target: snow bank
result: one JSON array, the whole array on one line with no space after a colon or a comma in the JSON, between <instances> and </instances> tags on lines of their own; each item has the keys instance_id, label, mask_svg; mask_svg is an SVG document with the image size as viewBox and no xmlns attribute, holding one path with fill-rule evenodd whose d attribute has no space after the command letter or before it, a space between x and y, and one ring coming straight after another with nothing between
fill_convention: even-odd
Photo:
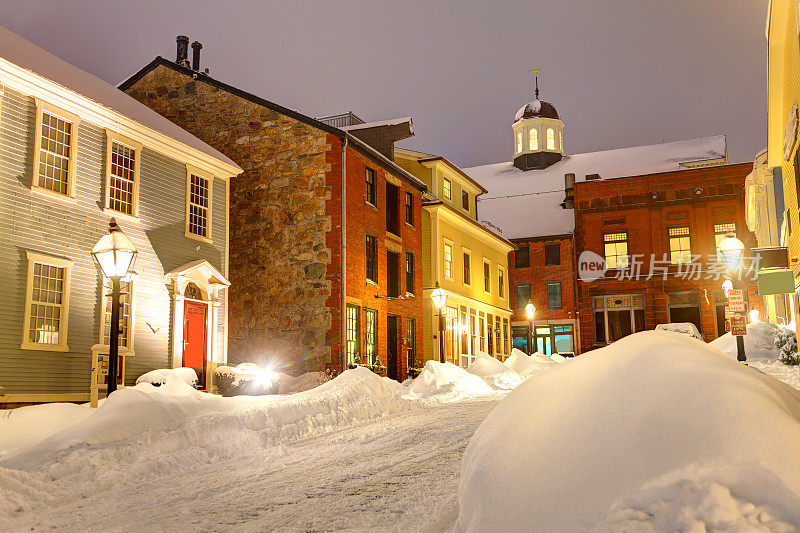
<instances>
[{"instance_id":1,"label":"snow bank","mask_svg":"<svg viewBox=\"0 0 800 533\"><path fill-rule=\"evenodd\" d=\"M52 403L48 404L35 405L0 411L0 457L14 450L40 442L54 433L78 423L90 416L94 412L87 404L83 405L68 403Z\"/></svg>"},{"instance_id":2,"label":"snow bank","mask_svg":"<svg viewBox=\"0 0 800 533\"><path fill-rule=\"evenodd\" d=\"M196 387L198 381L198 377L195 371L191 368L182 367L173 369L157 369L146 373L137 378L136 384L145 383L149 383L155 386L160 386L166 384L168 380L173 379L179 380L184 382L192 387Z\"/></svg>"},{"instance_id":3,"label":"snow bank","mask_svg":"<svg viewBox=\"0 0 800 533\"><path fill-rule=\"evenodd\" d=\"M278 372L279 394L283 395L301 392L312 389L321 385L330 380L330 378L325 372L308 372L295 377Z\"/></svg>"},{"instance_id":4,"label":"snow bank","mask_svg":"<svg viewBox=\"0 0 800 533\"><path fill-rule=\"evenodd\" d=\"M702 340L702 336L695 324L688 322L682 323L669 323L656 325L656 330L669 331L686 335Z\"/></svg>"},{"instance_id":5,"label":"snow bank","mask_svg":"<svg viewBox=\"0 0 800 533\"><path fill-rule=\"evenodd\" d=\"M555 361L549 359L545 356L537 353L530 356L519 350L514 348L509 356L503 364L524 378L530 377L532 375L540 373L552 366Z\"/></svg>"},{"instance_id":6,"label":"snow bank","mask_svg":"<svg viewBox=\"0 0 800 533\"><path fill-rule=\"evenodd\" d=\"M465 369L470 373L479 376L494 389L505 390L510 390L516 388L523 380L521 376L516 372L497 359L483 352L478 352L476 359Z\"/></svg>"},{"instance_id":7,"label":"snow bank","mask_svg":"<svg viewBox=\"0 0 800 533\"><path fill-rule=\"evenodd\" d=\"M652 523L669 523L678 516L687 524L713 523L709 517L722 516L720 523L743 524L764 511L769 523L800 523L800 457L795 451L800 438L800 392L724 356L691 338L664 332L650 331L630 335L604 348L592 351L520 385L491 412L470 441L462 463L459 515L455 531L516 530L585 531L598 524L615 528L624 519L637 516ZM733 503L724 495L729 490Z\"/></svg>"},{"instance_id":8,"label":"snow bank","mask_svg":"<svg viewBox=\"0 0 800 533\"><path fill-rule=\"evenodd\" d=\"M411 399L425 399L446 402L456 401L475 396L491 394L494 390L481 377L468 372L462 368L451 363L443 363L429 359L419 376L414 379L408 387L408 391L404 397Z\"/></svg>"},{"instance_id":9,"label":"snow bank","mask_svg":"<svg viewBox=\"0 0 800 533\"><path fill-rule=\"evenodd\" d=\"M779 326L766 322L755 322L747 325L747 334L745 337L745 352L748 361L759 359L778 359L779 351L774 342L775 335ZM728 332L707 344L721 351L730 357L736 359L737 353L737 345L736 338Z\"/></svg>"}]
</instances>

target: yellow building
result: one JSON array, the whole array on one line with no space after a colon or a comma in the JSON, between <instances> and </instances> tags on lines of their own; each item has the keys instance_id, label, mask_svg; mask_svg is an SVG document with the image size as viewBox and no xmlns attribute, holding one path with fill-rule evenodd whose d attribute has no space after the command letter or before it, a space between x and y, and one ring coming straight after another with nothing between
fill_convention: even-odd
<instances>
[{"instance_id":1,"label":"yellow building","mask_svg":"<svg viewBox=\"0 0 800 533\"><path fill-rule=\"evenodd\" d=\"M778 207L782 212L777 212L780 244L788 247L788 264L794 278L794 287L786 287L786 292L794 292L791 301L791 320L795 322L800 304L797 290L800 285L800 221L798 217L798 180L800 176L800 155L797 142L798 124L798 107L800 103L800 56L798 52L800 29L800 8L798 0L771 0L768 9L766 34L768 45L768 132L767 167L783 189L783 205Z\"/></svg>"},{"instance_id":2,"label":"yellow building","mask_svg":"<svg viewBox=\"0 0 800 533\"><path fill-rule=\"evenodd\" d=\"M480 351L503 360L511 353L510 323L511 315L508 281L508 256L515 248L511 242L501 236L498 230L491 229L480 222L477 213L477 197L488 191L445 158L405 149L395 148L395 162L426 183L429 193L423 202L422 224L423 236L424 334L424 360L440 360L439 313L433 304L430 295L437 283L448 295L442 311L445 360L466 367Z\"/></svg>"}]
</instances>

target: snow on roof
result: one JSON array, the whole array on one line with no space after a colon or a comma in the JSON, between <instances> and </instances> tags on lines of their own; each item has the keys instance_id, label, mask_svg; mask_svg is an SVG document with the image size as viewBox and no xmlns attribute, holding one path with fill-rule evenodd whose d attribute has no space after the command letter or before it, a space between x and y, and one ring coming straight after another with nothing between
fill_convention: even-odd
<instances>
[{"instance_id":1,"label":"snow on roof","mask_svg":"<svg viewBox=\"0 0 800 533\"><path fill-rule=\"evenodd\" d=\"M572 210L561 209L560 205L564 198L564 174L574 173L576 182L586 181L586 175L598 174L602 180L686 169L680 163L721 159L726 156L726 139L724 134L710 137L571 155L545 169L524 171L514 167L512 162L507 162L467 168L463 170L490 191L479 198L479 216L481 220L487 220L500 228L507 239L567 234L574 231L574 215Z\"/></svg>"},{"instance_id":2,"label":"snow on roof","mask_svg":"<svg viewBox=\"0 0 800 533\"><path fill-rule=\"evenodd\" d=\"M412 124L412 117L404 117L400 118L390 119L384 121L368 122L353 125L340 127L343 131L348 131L371 128L376 127L396 125L406 123Z\"/></svg>"},{"instance_id":3,"label":"snow on roof","mask_svg":"<svg viewBox=\"0 0 800 533\"><path fill-rule=\"evenodd\" d=\"M19 36L0 25L0 57L18 66L56 83L101 105L117 112L147 127L157 131L222 162L240 168L231 159L172 122L105 81L74 66Z\"/></svg>"}]
</instances>

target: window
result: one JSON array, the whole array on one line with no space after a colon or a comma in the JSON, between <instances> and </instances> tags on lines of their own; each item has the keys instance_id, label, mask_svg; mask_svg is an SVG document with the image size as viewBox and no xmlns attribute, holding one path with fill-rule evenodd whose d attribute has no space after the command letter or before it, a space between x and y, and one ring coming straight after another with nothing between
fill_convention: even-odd
<instances>
[{"instance_id":1,"label":"window","mask_svg":"<svg viewBox=\"0 0 800 533\"><path fill-rule=\"evenodd\" d=\"M485 351L485 320L484 316L480 316L478 320L479 347L479 351Z\"/></svg>"},{"instance_id":2,"label":"window","mask_svg":"<svg viewBox=\"0 0 800 533\"><path fill-rule=\"evenodd\" d=\"M406 318L406 340L407 362L408 368L417 368L416 359L416 339L415 318Z\"/></svg>"},{"instance_id":3,"label":"window","mask_svg":"<svg viewBox=\"0 0 800 533\"><path fill-rule=\"evenodd\" d=\"M502 334L501 319L499 316L495 316L495 325L494 329L495 335L495 347L497 355L502 355L506 353L505 352L502 342Z\"/></svg>"},{"instance_id":4,"label":"window","mask_svg":"<svg viewBox=\"0 0 800 533\"><path fill-rule=\"evenodd\" d=\"M559 134L559 151L563 153L563 132L560 136Z\"/></svg>"},{"instance_id":5,"label":"window","mask_svg":"<svg viewBox=\"0 0 800 533\"><path fill-rule=\"evenodd\" d=\"M413 252L406 251L406 292L413 294L415 293L414 265L415 259Z\"/></svg>"},{"instance_id":6,"label":"window","mask_svg":"<svg viewBox=\"0 0 800 533\"><path fill-rule=\"evenodd\" d=\"M503 267L498 267L498 296L501 298L505 298L505 288L504 290L505 282L505 273Z\"/></svg>"},{"instance_id":7,"label":"window","mask_svg":"<svg viewBox=\"0 0 800 533\"><path fill-rule=\"evenodd\" d=\"M516 152L521 154L522 150L522 132L518 132L517 134L516 145Z\"/></svg>"},{"instance_id":8,"label":"window","mask_svg":"<svg viewBox=\"0 0 800 533\"><path fill-rule=\"evenodd\" d=\"M380 364L380 360L378 357L378 338L377 334L378 320L378 314L376 310L365 308L365 352L367 364L374 365Z\"/></svg>"},{"instance_id":9,"label":"window","mask_svg":"<svg viewBox=\"0 0 800 533\"><path fill-rule=\"evenodd\" d=\"M376 186L376 181L375 170L368 167L366 167L365 171L366 193L366 202L371 205L375 207L377 206L376 199L377 199Z\"/></svg>"},{"instance_id":10,"label":"window","mask_svg":"<svg viewBox=\"0 0 800 533\"><path fill-rule=\"evenodd\" d=\"M529 150L533 151L534 150L538 150L539 146L538 145L538 131L535 129L531 129L529 132Z\"/></svg>"},{"instance_id":11,"label":"window","mask_svg":"<svg viewBox=\"0 0 800 533\"><path fill-rule=\"evenodd\" d=\"M401 266L400 261L400 253L387 250L387 259L386 266L387 282L386 284L387 296L391 298L396 298L400 296L400 270Z\"/></svg>"},{"instance_id":12,"label":"window","mask_svg":"<svg viewBox=\"0 0 800 533\"><path fill-rule=\"evenodd\" d=\"M530 267L529 254L529 245L525 244L526 245L520 245L515 252L515 267L519 268Z\"/></svg>"},{"instance_id":13,"label":"window","mask_svg":"<svg viewBox=\"0 0 800 533\"><path fill-rule=\"evenodd\" d=\"M452 279L453 275L452 268L452 244L445 242L443 246L444 247L443 254L443 266L444 270L443 273L446 278Z\"/></svg>"},{"instance_id":14,"label":"window","mask_svg":"<svg viewBox=\"0 0 800 533\"><path fill-rule=\"evenodd\" d=\"M715 223L713 227L714 228L715 252L717 256L717 261L721 263L722 259L718 252L720 243L728 233L736 234L736 226L735 222L731 222L727 223ZM789 222L788 213L787 209L787 222Z\"/></svg>"},{"instance_id":15,"label":"window","mask_svg":"<svg viewBox=\"0 0 800 533\"><path fill-rule=\"evenodd\" d=\"M551 266L560 265L560 244L547 244L544 246L545 256L545 266Z\"/></svg>"},{"instance_id":16,"label":"window","mask_svg":"<svg viewBox=\"0 0 800 533\"><path fill-rule=\"evenodd\" d=\"M76 116L41 101L37 99L37 122L36 143L34 155L34 177L32 181L32 189L49 194L74 198L77 130L79 120Z\"/></svg>"},{"instance_id":17,"label":"window","mask_svg":"<svg viewBox=\"0 0 800 533\"><path fill-rule=\"evenodd\" d=\"M689 226L682 226L678 227L673 227L668 229L670 257L670 262L673 264L687 263L691 262L690 230Z\"/></svg>"},{"instance_id":18,"label":"window","mask_svg":"<svg viewBox=\"0 0 800 533\"><path fill-rule=\"evenodd\" d=\"M120 284L121 293L120 298L120 325L119 348L131 351L133 346L132 341L133 301L133 282L122 280ZM110 293L112 289L112 283L110 279L104 277L104 282L102 288L103 292L102 296L104 303L104 310L101 322L102 326L101 329L100 344L107 346L109 345L111 321L111 298Z\"/></svg>"},{"instance_id":19,"label":"window","mask_svg":"<svg viewBox=\"0 0 800 533\"><path fill-rule=\"evenodd\" d=\"M410 192L405 192L405 221L408 225L412 226L414 225L413 210L413 194Z\"/></svg>"},{"instance_id":20,"label":"window","mask_svg":"<svg viewBox=\"0 0 800 533\"><path fill-rule=\"evenodd\" d=\"M446 178L443 178L443 194L446 199L451 199L452 191L452 185L450 180Z\"/></svg>"},{"instance_id":21,"label":"window","mask_svg":"<svg viewBox=\"0 0 800 533\"><path fill-rule=\"evenodd\" d=\"M489 260L484 259L483 271L484 275L484 290L487 294L491 292L491 277L490 272L491 268L491 264Z\"/></svg>"},{"instance_id":22,"label":"window","mask_svg":"<svg viewBox=\"0 0 800 533\"><path fill-rule=\"evenodd\" d=\"M503 321L503 339L504 353L508 353L509 349L509 326L508 319L504 318Z\"/></svg>"},{"instance_id":23,"label":"window","mask_svg":"<svg viewBox=\"0 0 800 533\"><path fill-rule=\"evenodd\" d=\"M701 313L701 293L698 291L682 291L680 292L667 293L667 300L669 312L669 320L673 323L684 323L689 322L694 324L697 328L699 332L703 332ZM724 316L724 307L723 309L723 318Z\"/></svg>"},{"instance_id":24,"label":"window","mask_svg":"<svg viewBox=\"0 0 800 533\"><path fill-rule=\"evenodd\" d=\"M201 174L194 170L188 171L187 190L187 220L186 235L195 238L199 238L210 241L211 201L211 178Z\"/></svg>"},{"instance_id":25,"label":"window","mask_svg":"<svg viewBox=\"0 0 800 533\"><path fill-rule=\"evenodd\" d=\"M465 191L462 190L462 207L463 209L468 211L470 207L470 205L469 194Z\"/></svg>"},{"instance_id":26,"label":"window","mask_svg":"<svg viewBox=\"0 0 800 533\"><path fill-rule=\"evenodd\" d=\"M546 284L547 300L547 309L558 309L562 308L562 287L560 282L549 282Z\"/></svg>"},{"instance_id":27,"label":"window","mask_svg":"<svg viewBox=\"0 0 800 533\"><path fill-rule=\"evenodd\" d=\"M646 330L645 313L645 298L643 294L634 294L630 295L608 296L593 297L593 309L595 332L595 343L604 344L613 342L632 333Z\"/></svg>"},{"instance_id":28,"label":"window","mask_svg":"<svg viewBox=\"0 0 800 533\"><path fill-rule=\"evenodd\" d=\"M471 286L471 252L465 249L463 252L463 281L464 285Z\"/></svg>"},{"instance_id":29,"label":"window","mask_svg":"<svg viewBox=\"0 0 800 533\"><path fill-rule=\"evenodd\" d=\"M385 187L386 191L386 230L395 235L400 235L400 207L399 203L400 199L400 192L399 187L391 183L387 182Z\"/></svg>"},{"instance_id":30,"label":"window","mask_svg":"<svg viewBox=\"0 0 800 533\"><path fill-rule=\"evenodd\" d=\"M618 232L614 233L608 233L604 234L604 255L606 262L607 269L613 269L626 268L628 265L628 255L627 232Z\"/></svg>"},{"instance_id":31,"label":"window","mask_svg":"<svg viewBox=\"0 0 800 533\"><path fill-rule=\"evenodd\" d=\"M348 365L361 364L359 345L359 320L360 308L354 305L348 304L346 310L346 353Z\"/></svg>"},{"instance_id":32,"label":"window","mask_svg":"<svg viewBox=\"0 0 800 533\"><path fill-rule=\"evenodd\" d=\"M134 217L138 217L139 171L142 145L134 141L107 130L106 161L106 187L105 194L106 200L105 209Z\"/></svg>"},{"instance_id":33,"label":"window","mask_svg":"<svg viewBox=\"0 0 800 533\"><path fill-rule=\"evenodd\" d=\"M546 146L547 150L555 150L555 140L554 131L552 128L548 128L546 134L546 141L547 145Z\"/></svg>"},{"instance_id":34,"label":"window","mask_svg":"<svg viewBox=\"0 0 800 533\"><path fill-rule=\"evenodd\" d=\"M377 238L371 235L366 235L366 276L367 280L377 284L378 281L378 272L377 249Z\"/></svg>"},{"instance_id":35,"label":"window","mask_svg":"<svg viewBox=\"0 0 800 533\"><path fill-rule=\"evenodd\" d=\"M526 305L531 301L531 297L530 284L516 284L516 306L517 310L524 310Z\"/></svg>"},{"instance_id":36,"label":"window","mask_svg":"<svg viewBox=\"0 0 800 533\"><path fill-rule=\"evenodd\" d=\"M32 252L27 253L28 264L26 302L21 349L27 349L57 351L68 351L67 342L67 328L69 289L70 276L73 262L67 260L55 258Z\"/></svg>"}]
</instances>

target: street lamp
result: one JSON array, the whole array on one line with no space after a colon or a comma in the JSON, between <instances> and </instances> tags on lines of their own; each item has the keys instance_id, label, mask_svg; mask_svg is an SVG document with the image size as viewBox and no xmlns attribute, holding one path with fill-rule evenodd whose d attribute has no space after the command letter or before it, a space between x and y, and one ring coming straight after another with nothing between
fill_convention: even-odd
<instances>
[{"instance_id":1,"label":"street lamp","mask_svg":"<svg viewBox=\"0 0 800 533\"><path fill-rule=\"evenodd\" d=\"M738 283L740 276L740 271L745 247L743 242L737 238L733 232L729 232L720 242L718 251L728 272L729 278L723 284L726 296L730 290L737 287L737 283L731 280L736 279ZM737 360L741 362L746 362L746 358L744 340L743 336L736 336L737 342Z\"/></svg>"},{"instance_id":2,"label":"street lamp","mask_svg":"<svg viewBox=\"0 0 800 533\"><path fill-rule=\"evenodd\" d=\"M529 351L532 355L533 351L534 336L533 321L536 310L535 306L530 301L525 307L525 311L527 316L530 323L530 332L529 336L530 340L530 347Z\"/></svg>"},{"instance_id":3,"label":"street lamp","mask_svg":"<svg viewBox=\"0 0 800 533\"><path fill-rule=\"evenodd\" d=\"M439 338L440 358L440 362L445 363L445 355L444 350L445 346L444 339L444 319L443 310L446 302L447 294L439 285L437 280L435 287L430 296L435 306L439 313Z\"/></svg>"},{"instance_id":4,"label":"street lamp","mask_svg":"<svg viewBox=\"0 0 800 533\"><path fill-rule=\"evenodd\" d=\"M112 283L111 304L111 316L109 340L109 353L107 397L117 389L117 372L119 333L119 325L121 281L128 273L132 267L138 252L132 241L124 234L113 217L109 224L109 233L101 238L93 248L91 254L93 258L100 267L105 277L110 279Z\"/></svg>"}]
</instances>

